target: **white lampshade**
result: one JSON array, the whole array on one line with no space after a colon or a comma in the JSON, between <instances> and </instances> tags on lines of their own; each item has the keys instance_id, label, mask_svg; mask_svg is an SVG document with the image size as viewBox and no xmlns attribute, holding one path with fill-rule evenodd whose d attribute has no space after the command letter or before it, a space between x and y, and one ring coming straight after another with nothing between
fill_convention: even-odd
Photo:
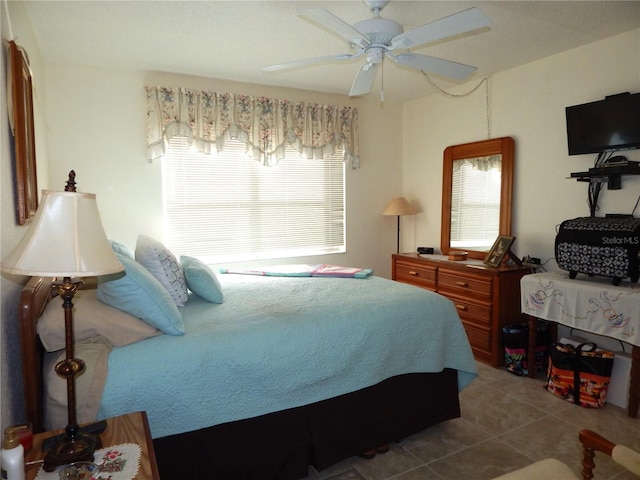
<instances>
[{"instance_id":1,"label":"white lampshade","mask_svg":"<svg viewBox=\"0 0 640 480\"><path fill-rule=\"evenodd\" d=\"M25 235L13 252L2 261L1 269L10 273L29 276L64 277L78 277L102 275L121 271L125 269L113 252L100 220L95 194L53 191L43 191L39 207Z\"/></svg>"},{"instance_id":2,"label":"white lampshade","mask_svg":"<svg viewBox=\"0 0 640 480\"><path fill-rule=\"evenodd\" d=\"M411 215L415 214L416 212L412 205L403 197L396 197L391 200L384 210L382 214L385 215L392 215L396 216Z\"/></svg>"}]
</instances>

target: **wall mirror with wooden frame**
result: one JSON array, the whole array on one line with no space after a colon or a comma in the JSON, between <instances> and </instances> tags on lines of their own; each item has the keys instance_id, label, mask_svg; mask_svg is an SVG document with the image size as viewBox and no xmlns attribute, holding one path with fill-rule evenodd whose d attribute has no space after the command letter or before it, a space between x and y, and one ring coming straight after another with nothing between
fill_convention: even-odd
<instances>
[{"instance_id":1,"label":"wall mirror with wooden frame","mask_svg":"<svg viewBox=\"0 0 640 480\"><path fill-rule=\"evenodd\" d=\"M15 171L17 210L18 225L29 223L34 216L38 206L34 120L33 85L31 73L26 52L12 40L8 44L8 54L11 73L9 77L8 88L10 92L7 97L9 104L10 122L14 137Z\"/></svg>"},{"instance_id":2,"label":"wall mirror with wooden frame","mask_svg":"<svg viewBox=\"0 0 640 480\"><path fill-rule=\"evenodd\" d=\"M441 249L443 254L448 255L450 251L462 250L468 252L468 258L483 259L494 243L498 235L511 235L511 219L515 142L510 136L476 142L450 146L444 150L441 237Z\"/></svg>"}]
</instances>

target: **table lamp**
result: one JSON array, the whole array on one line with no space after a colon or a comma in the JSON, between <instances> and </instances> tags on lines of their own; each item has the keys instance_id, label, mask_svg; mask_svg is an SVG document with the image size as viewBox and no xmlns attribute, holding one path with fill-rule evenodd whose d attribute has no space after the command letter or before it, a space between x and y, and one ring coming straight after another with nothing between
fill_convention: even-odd
<instances>
[{"instance_id":1,"label":"table lamp","mask_svg":"<svg viewBox=\"0 0 640 480\"><path fill-rule=\"evenodd\" d=\"M75 376L85 368L84 362L74 357L73 298L82 281L71 278L104 275L125 270L113 253L101 223L95 194L77 193L75 187L75 172L71 171L64 191L43 191L39 207L25 235L11 254L2 261L1 270L17 275L54 277L63 279L55 282L54 286L61 298L65 317L65 358L55 366L56 373L67 380L68 421L63 438L49 450L45 457L43 469L51 472L56 466L81 461L93 461L95 449L102 447L98 435L79 432L76 415Z\"/></svg>"},{"instance_id":2,"label":"table lamp","mask_svg":"<svg viewBox=\"0 0 640 480\"><path fill-rule=\"evenodd\" d=\"M397 215L397 253L399 253L400 225L400 216L407 215L412 215L416 213L415 209L412 206L404 197L396 197L391 200L384 210L382 214L385 215Z\"/></svg>"}]
</instances>

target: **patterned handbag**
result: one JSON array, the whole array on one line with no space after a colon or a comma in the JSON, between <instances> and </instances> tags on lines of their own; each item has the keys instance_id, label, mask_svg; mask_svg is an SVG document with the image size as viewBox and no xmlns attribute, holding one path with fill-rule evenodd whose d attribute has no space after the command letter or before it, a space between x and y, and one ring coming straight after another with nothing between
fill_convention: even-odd
<instances>
[{"instance_id":1,"label":"patterned handbag","mask_svg":"<svg viewBox=\"0 0 640 480\"><path fill-rule=\"evenodd\" d=\"M551 350L547 378L544 388L555 395L568 401L584 407L599 408L605 404L613 366L614 355L611 351L597 350L597 345L591 342L581 344L574 348L573 346L559 343L554 344Z\"/></svg>"}]
</instances>

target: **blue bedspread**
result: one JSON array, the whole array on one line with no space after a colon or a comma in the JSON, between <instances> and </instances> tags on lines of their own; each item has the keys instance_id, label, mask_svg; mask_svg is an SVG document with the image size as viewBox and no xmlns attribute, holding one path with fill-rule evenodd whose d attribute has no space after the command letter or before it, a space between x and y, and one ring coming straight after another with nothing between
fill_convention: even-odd
<instances>
[{"instance_id":1,"label":"blue bedspread","mask_svg":"<svg viewBox=\"0 0 640 480\"><path fill-rule=\"evenodd\" d=\"M109 372L98 416L103 418L146 409L153 438L157 438L309 404L367 387L399 374L442 371L446 367L458 370L459 390L468 385L476 375L476 366L467 337L453 304L446 298L425 290L373 276L366 279L269 277L230 274L220 276L225 298L224 304L211 304L192 294L186 307L181 309L186 331L184 336L161 335L130 345L113 349L109 356Z\"/></svg>"}]
</instances>

